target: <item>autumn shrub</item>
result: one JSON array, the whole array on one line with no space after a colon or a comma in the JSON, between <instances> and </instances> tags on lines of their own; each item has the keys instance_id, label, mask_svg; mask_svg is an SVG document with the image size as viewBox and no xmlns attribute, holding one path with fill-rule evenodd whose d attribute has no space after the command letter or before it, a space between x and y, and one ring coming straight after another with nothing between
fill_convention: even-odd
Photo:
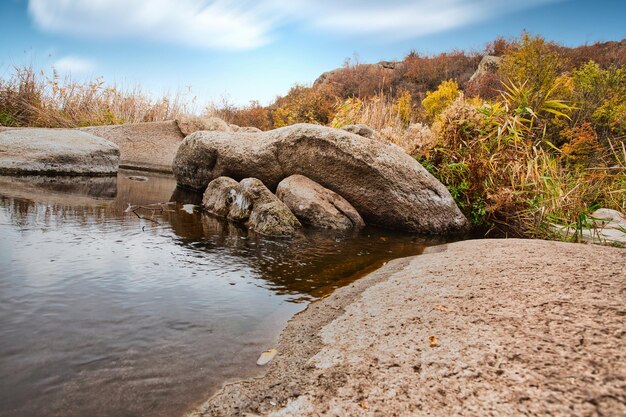
<instances>
[{"instance_id":1,"label":"autumn shrub","mask_svg":"<svg viewBox=\"0 0 626 417\"><path fill-rule=\"evenodd\" d=\"M276 100L272 111L273 127L276 128L299 123L329 124L333 120L337 99L330 87L324 88L313 88L300 85L295 85L288 93L285 97L281 97Z\"/></svg>"},{"instance_id":2,"label":"autumn shrub","mask_svg":"<svg viewBox=\"0 0 626 417\"><path fill-rule=\"evenodd\" d=\"M398 116L404 125L407 126L411 123L413 111L413 107L412 98L410 92L404 91L393 103L391 111Z\"/></svg>"},{"instance_id":3,"label":"autumn shrub","mask_svg":"<svg viewBox=\"0 0 626 417\"><path fill-rule=\"evenodd\" d=\"M243 127L256 127L265 131L273 128L273 123L271 111L268 107L262 106L258 101L254 100L245 106L237 106L228 102L227 100L223 100L218 106L210 106L207 110L205 115L216 116L224 120L228 123Z\"/></svg>"},{"instance_id":4,"label":"autumn shrub","mask_svg":"<svg viewBox=\"0 0 626 417\"><path fill-rule=\"evenodd\" d=\"M426 114L432 119L439 115L442 111L454 102L455 99L459 97L460 93L457 82L453 80L448 80L441 83L435 91L426 93L426 98L422 101L422 105Z\"/></svg>"},{"instance_id":5,"label":"autumn shrub","mask_svg":"<svg viewBox=\"0 0 626 417\"><path fill-rule=\"evenodd\" d=\"M578 123L582 123L586 121L593 121L596 129L601 132L603 137L614 133L620 135L626 133L626 108L624 104L626 100L626 67L612 65L605 69L601 68L595 61L589 61L572 72L572 79L574 84L573 97L578 106L573 119Z\"/></svg>"},{"instance_id":6,"label":"autumn shrub","mask_svg":"<svg viewBox=\"0 0 626 417\"><path fill-rule=\"evenodd\" d=\"M570 128L566 128L561 131L561 136L565 139L565 143L561 146L562 156L564 162L571 165L576 168L587 168L593 166L597 166L601 163L603 154L603 149L598 140L597 135L590 122L586 122L578 126Z\"/></svg>"},{"instance_id":7,"label":"autumn shrub","mask_svg":"<svg viewBox=\"0 0 626 417\"><path fill-rule=\"evenodd\" d=\"M411 89L415 96L423 95L427 91L434 91L444 80L455 79L459 85L463 85L468 81L475 71L481 58L476 54L468 54L462 51L454 51L447 53L443 53L433 56L423 56L415 52L409 53L403 62L402 71L402 77L411 82Z\"/></svg>"},{"instance_id":8,"label":"autumn shrub","mask_svg":"<svg viewBox=\"0 0 626 417\"><path fill-rule=\"evenodd\" d=\"M556 51L556 45L547 41L539 36L532 36L525 32L504 57L499 70L504 81L511 85L519 86L524 85L527 93L527 107L535 109L540 107L540 103L546 100L545 96L551 92L554 98L556 81L561 75L565 61Z\"/></svg>"},{"instance_id":9,"label":"autumn shrub","mask_svg":"<svg viewBox=\"0 0 626 417\"><path fill-rule=\"evenodd\" d=\"M333 84L325 84L319 88L332 89L332 93L342 100L355 97L364 98L375 96L383 92L390 92L393 90L392 85L392 78L390 75L393 71L376 64L362 64L356 59L353 61L347 59L341 69L333 72L330 82Z\"/></svg>"},{"instance_id":10,"label":"autumn shrub","mask_svg":"<svg viewBox=\"0 0 626 417\"><path fill-rule=\"evenodd\" d=\"M597 143L593 131L585 127L566 133L568 144L562 149L555 148L534 126L545 124L540 117L550 117L550 113L533 112L528 118L516 114L517 108L506 104L506 100L479 104L461 96L441 113L433 127L435 140L432 146L418 156L418 160L448 187L455 201L475 226L506 235L533 237L556 237L552 224L573 224L581 213L588 213L592 208L600 206L621 210L625 209L624 174L623 170L604 170L605 162L595 159ZM591 164L601 169L593 170L585 169ZM572 158L580 163L573 163Z\"/></svg>"}]
</instances>

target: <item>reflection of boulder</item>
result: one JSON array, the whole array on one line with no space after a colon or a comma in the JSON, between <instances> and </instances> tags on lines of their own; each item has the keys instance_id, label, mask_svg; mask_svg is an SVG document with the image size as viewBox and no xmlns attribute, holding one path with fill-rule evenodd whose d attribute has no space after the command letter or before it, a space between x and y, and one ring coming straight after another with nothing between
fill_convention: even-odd
<instances>
[{"instance_id":1,"label":"reflection of boulder","mask_svg":"<svg viewBox=\"0 0 626 417\"><path fill-rule=\"evenodd\" d=\"M467 221L456 205L447 189L414 159L395 146L391 146L340 130L316 125L300 124L256 134L246 134L219 132L197 132L187 137L180 146L174 161L173 169L179 186L202 190L215 178L225 176L239 180L250 177L259 179L269 188L274 190L282 179L291 175L300 174L339 194L355 207L368 224L414 232L443 234L459 232L467 228Z\"/></svg>"},{"instance_id":2,"label":"reflection of boulder","mask_svg":"<svg viewBox=\"0 0 626 417\"><path fill-rule=\"evenodd\" d=\"M237 224L208 214L198 213L188 214L183 212L179 214L170 213L166 215L174 233L179 237L176 241L193 251L197 251L200 257L205 251L218 251L225 257L230 256L246 260L246 264L259 275L261 285L268 286L280 294L307 294L317 297L328 293L338 286L356 278L356 274L390 259L419 254L427 244L444 243L441 239L437 240L368 228L363 231L346 234L318 229L306 229L292 240L268 239L258 236Z\"/></svg>"},{"instance_id":3,"label":"reflection of boulder","mask_svg":"<svg viewBox=\"0 0 626 417\"><path fill-rule=\"evenodd\" d=\"M27 226L40 222L47 224L58 221L63 221L66 217L78 219L85 222L90 222L102 218L103 212L113 210L115 206L116 188L116 176L96 177L40 176L31 175L27 176L0 176L0 206L9 208L8 213L13 222L21 226Z\"/></svg>"},{"instance_id":4,"label":"reflection of boulder","mask_svg":"<svg viewBox=\"0 0 626 417\"><path fill-rule=\"evenodd\" d=\"M34 201L42 201L62 203L70 205L74 202L81 204L92 199L103 200L113 200L117 194L117 180L115 176L95 177L41 176L29 175L27 176L0 176L0 188L3 195L22 198Z\"/></svg>"},{"instance_id":5,"label":"reflection of boulder","mask_svg":"<svg viewBox=\"0 0 626 417\"><path fill-rule=\"evenodd\" d=\"M26 128L24 129L9 129L0 131L0 173L11 175L33 174L94 175L110 175L117 173L120 157L120 151L115 144L94 135L70 129L56 129Z\"/></svg>"},{"instance_id":6,"label":"reflection of boulder","mask_svg":"<svg viewBox=\"0 0 626 417\"><path fill-rule=\"evenodd\" d=\"M120 152L120 168L137 168L156 171L171 172L171 165L179 145L184 137L174 120L164 122L153 122L106 126L97 126L81 128L81 130L106 139L118 145Z\"/></svg>"},{"instance_id":7,"label":"reflection of boulder","mask_svg":"<svg viewBox=\"0 0 626 417\"><path fill-rule=\"evenodd\" d=\"M247 227L260 234L268 236L285 237L294 235L301 225L289 208L265 187L262 182L254 178L247 178L239 182L227 177L218 177L210 183L204 193L203 206L208 212L234 221L245 223Z\"/></svg>"}]
</instances>

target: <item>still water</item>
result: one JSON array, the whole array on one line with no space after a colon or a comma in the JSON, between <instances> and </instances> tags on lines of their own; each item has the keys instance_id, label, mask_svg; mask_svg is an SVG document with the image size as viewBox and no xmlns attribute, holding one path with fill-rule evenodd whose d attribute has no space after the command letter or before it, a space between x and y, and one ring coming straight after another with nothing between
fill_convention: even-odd
<instances>
[{"instance_id":1,"label":"still water","mask_svg":"<svg viewBox=\"0 0 626 417\"><path fill-rule=\"evenodd\" d=\"M25 416L177 416L192 410L227 381L260 373L255 363L259 353L273 346L287 321L310 302L357 278L360 271L393 258L419 254L427 244L441 243L418 237L370 229L347 235L307 230L293 240L266 239L249 234L244 228L216 219L195 208L199 195L178 190L171 176L121 171L116 178L0 177L0 416L20 417ZM132 212L127 206L144 206Z\"/></svg>"}]
</instances>

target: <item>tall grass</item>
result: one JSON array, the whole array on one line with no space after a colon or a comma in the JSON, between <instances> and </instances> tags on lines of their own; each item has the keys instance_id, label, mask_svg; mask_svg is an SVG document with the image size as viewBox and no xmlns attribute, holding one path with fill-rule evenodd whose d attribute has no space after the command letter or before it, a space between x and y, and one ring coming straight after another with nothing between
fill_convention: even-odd
<instances>
[{"instance_id":1,"label":"tall grass","mask_svg":"<svg viewBox=\"0 0 626 417\"><path fill-rule=\"evenodd\" d=\"M190 100L181 93L154 99L138 87L127 89L106 85L102 78L85 83L75 82L70 77L61 79L55 71L50 77L44 71L36 71L31 67L16 67L11 75L6 79L0 79L0 125L9 126L56 127L74 127L170 120L182 114L189 113L195 103L195 99Z\"/></svg>"},{"instance_id":2,"label":"tall grass","mask_svg":"<svg viewBox=\"0 0 626 417\"><path fill-rule=\"evenodd\" d=\"M351 124L365 124L379 133L381 138L402 147L408 154L415 155L432 142L434 137L429 127L422 123L415 123L411 115L413 107L409 95L395 99L388 95L381 93L375 96L361 100L356 98L348 99L338 106L330 126L338 128Z\"/></svg>"}]
</instances>

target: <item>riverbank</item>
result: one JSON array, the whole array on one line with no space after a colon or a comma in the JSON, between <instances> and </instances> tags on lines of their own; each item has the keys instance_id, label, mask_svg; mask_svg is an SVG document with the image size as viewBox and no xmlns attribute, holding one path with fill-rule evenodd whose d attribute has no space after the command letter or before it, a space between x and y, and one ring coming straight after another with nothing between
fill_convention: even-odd
<instances>
[{"instance_id":1,"label":"riverbank","mask_svg":"<svg viewBox=\"0 0 626 417\"><path fill-rule=\"evenodd\" d=\"M468 240L427 249L424 255L392 261L377 271L311 306L292 320L282 334L277 347L279 352L263 377L227 385L192 416L261 415L265 416L374 415L557 415L625 415L626 403L623 393L626 382L626 332L623 324L626 251L622 249L536 240Z\"/></svg>"}]
</instances>

